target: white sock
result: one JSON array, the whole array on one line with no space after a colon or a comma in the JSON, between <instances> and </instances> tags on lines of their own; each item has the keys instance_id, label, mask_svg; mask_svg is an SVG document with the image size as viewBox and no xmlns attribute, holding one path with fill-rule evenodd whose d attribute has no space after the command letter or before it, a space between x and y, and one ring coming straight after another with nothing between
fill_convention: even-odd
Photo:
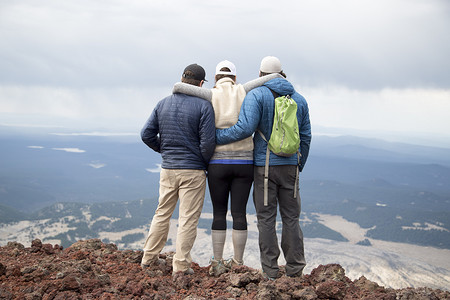
<instances>
[{"instance_id":1,"label":"white sock","mask_svg":"<svg viewBox=\"0 0 450 300\"><path fill-rule=\"evenodd\" d=\"M232 238L234 250L234 258L237 262L242 263L243 263L243 257L246 243L247 239L247 230L234 230L233 228L232 234Z\"/></svg>"},{"instance_id":2,"label":"white sock","mask_svg":"<svg viewBox=\"0 0 450 300\"><path fill-rule=\"evenodd\" d=\"M219 260L223 259L223 255L224 247L226 236L226 230L212 230L211 233L212 238L213 252L214 260Z\"/></svg>"}]
</instances>

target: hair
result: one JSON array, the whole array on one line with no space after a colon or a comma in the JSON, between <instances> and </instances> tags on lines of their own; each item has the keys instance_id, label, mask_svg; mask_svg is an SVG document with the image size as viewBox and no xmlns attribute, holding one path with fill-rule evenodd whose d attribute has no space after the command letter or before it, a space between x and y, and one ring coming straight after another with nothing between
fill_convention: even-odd
<instances>
[{"instance_id":1,"label":"hair","mask_svg":"<svg viewBox=\"0 0 450 300\"><path fill-rule=\"evenodd\" d=\"M260 71L260 77L272 74L275 74L273 73L267 73ZM287 78L286 74L282 71L281 71L277 73L281 75L285 78Z\"/></svg>"},{"instance_id":2,"label":"hair","mask_svg":"<svg viewBox=\"0 0 450 300\"><path fill-rule=\"evenodd\" d=\"M215 82L219 81L220 79L225 78L227 77L233 79L231 80L236 81L236 76L234 75L218 74L219 75L215 75ZM220 69L220 71L224 71L228 72L232 71L227 67L224 67Z\"/></svg>"},{"instance_id":3,"label":"hair","mask_svg":"<svg viewBox=\"0 0 450 300\"><path fill-rule=\"evenodd\" d=\"M192 78L187 78L183 76L185 75L189 77L194 77L194 73L188 70L182 75L181 82L188 84L190 84L196 86L200 86L201 82L201 80L199 80Z\"/></svg>"}]
</instances>

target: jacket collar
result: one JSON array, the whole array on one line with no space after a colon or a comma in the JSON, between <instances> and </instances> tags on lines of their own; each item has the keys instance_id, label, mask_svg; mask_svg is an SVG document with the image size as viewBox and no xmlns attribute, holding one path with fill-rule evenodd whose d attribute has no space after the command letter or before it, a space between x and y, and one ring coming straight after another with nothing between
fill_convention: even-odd
<instances>
[{"instance_id":1,"label":"jacket collar","mask_svg":"<svg viewBox=\"0 0 450 300\"><path fill-rule=\"evenodd\" d=\"M231 78L227 77L223 77L225 78L222 78L216 82L215 86L219 85L220 84L227 83L231 83L232 85L236 84L235 81L234 82Z\"/></svg>"}]
</instances>

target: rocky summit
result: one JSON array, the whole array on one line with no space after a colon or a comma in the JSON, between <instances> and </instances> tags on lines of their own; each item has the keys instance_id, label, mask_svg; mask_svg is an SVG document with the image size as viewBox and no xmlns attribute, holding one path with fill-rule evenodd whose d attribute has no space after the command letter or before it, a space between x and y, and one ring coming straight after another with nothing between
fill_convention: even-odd
<instances>
[{"instance_id":1,"label":"rocky summit","mask_svg":"<svg viewBox=\"0 0 450 300\"><path fill-rule=\"evenodd\" d=\"M119 250L115 244L106 244L97 239L79 241L65 249L58 245L44 244L36 238L28 248L18 242L10 242L5 246L0 248L0 299L367 299L450 299L450 292L423 287L419 288L393 289L385 288L362 277L353 281L345 276L345 271L339 264L320 265L310 273L298 278L291 278L284 275L282 270L279 278L272 281L263 278L259 271L245 266L234 267L230 272L214 277L208 276L208 267L201 267L193 262L194 275L172 274L172 253L160 254L160 264L142 270L140 266L142 251Z\"/></svg>"}]
</instances>

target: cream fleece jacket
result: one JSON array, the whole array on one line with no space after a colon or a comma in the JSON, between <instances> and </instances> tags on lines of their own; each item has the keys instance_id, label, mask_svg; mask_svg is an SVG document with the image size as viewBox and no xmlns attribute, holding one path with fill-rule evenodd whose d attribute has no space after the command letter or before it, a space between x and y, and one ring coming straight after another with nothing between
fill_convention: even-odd
<instances>
[{"instance_id":1,"label":"cream fleece jacket","mask_svg":"<svg viewBox=\"0 0 450 300\"><path fill-rule=\"evenodd\" d=\"M246 92L243 85L237 84L230 78L223 78L216 82L216 86L212 90L212 104L214 109L215 115L216 128L227 128L232 126L237 122L241 106L246 94ZM248 137L248 138L232 143L224 145L217 145L215 152L225 152L248 151L253 151L253 142L252 137Z\"/></svg>"}]
</instances>

